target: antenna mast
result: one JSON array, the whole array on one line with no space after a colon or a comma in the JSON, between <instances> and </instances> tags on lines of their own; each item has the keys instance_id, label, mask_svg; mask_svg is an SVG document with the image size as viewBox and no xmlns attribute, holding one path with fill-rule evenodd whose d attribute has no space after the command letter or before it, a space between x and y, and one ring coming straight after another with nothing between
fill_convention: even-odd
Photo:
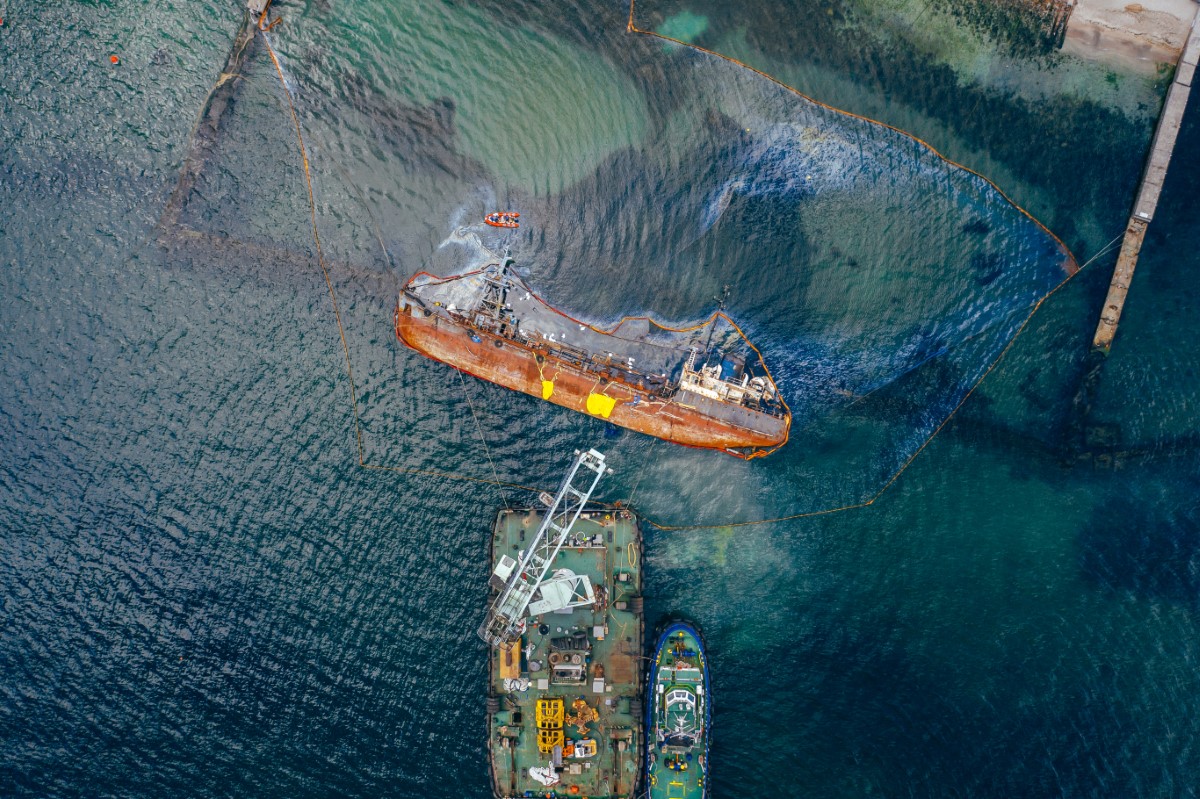
<instances>
[{"instance_id":1,"label":"antenna mast","mask_svg":"<svg viewBox=\"0 0 1200 799\"><path fill-rule=\"evenodd\" d=\"M725 283L721 296L713 298L718 304L716 313L713 318L708 334L704 350L705 354L704 364L707 366L711 355L711 341L716 325L716 315L724 311L730 292L730 285Z\"/></svg>"}]
</instances>

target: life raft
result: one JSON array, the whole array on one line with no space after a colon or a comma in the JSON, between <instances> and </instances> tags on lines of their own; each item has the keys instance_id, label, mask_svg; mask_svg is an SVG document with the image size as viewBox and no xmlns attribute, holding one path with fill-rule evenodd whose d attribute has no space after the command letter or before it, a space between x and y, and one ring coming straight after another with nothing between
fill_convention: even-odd
<instances>
[{"instance_id":1,"label":"life raft","mask_svg":"<svg viewBox=\"0 0 1200 799\"><path fill-rule=\"evenodd\" d=\"M485 223L493 227L508 228L517 228L519 225L519 218L520 214L515 212L493 212L484 217Z\"/></svg>"}]
</instances>

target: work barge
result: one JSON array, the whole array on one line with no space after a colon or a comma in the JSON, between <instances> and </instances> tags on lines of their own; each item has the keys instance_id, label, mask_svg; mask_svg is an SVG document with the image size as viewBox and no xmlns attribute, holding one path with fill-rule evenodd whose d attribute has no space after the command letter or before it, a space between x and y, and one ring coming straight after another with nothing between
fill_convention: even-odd
<instances>
[{"instance_id":1,"label":"work barge","mask_svg":"<svg viewBox=\"0 0 1200 799\"><path fill-rule=\"evenodd\" d=\"M772 453L787 441L792 417L761 357L733 322L720 310L703 323L684 329L667 328L645 317L627 317L606 331L562 313L542 300L513 269L513 260L506 255L480 269L444 278L419 271L402 289L395 312L396 336L412 349L482 379L633 430L684 445L723 451L747 459Z\"/></svg>"},{"instance_id":2,"label":"work barge","mask_svg":"<svg viewBox=\"0 0 1200 799\"><path fill-rule=\"evenodd\" d=\"M591 503L592 490L608 470L602 454L592 450L579 454L556 496L542 495L542 506L500 511L491 537L492 603L478 633L490 646L487 707L488 747L493 792L497 799L534 796L630 799L638 789L643 766L644 726L642 653L644 629L642 604L641 533L636 515L627 509Z\"/></svg>"}]
</instances>

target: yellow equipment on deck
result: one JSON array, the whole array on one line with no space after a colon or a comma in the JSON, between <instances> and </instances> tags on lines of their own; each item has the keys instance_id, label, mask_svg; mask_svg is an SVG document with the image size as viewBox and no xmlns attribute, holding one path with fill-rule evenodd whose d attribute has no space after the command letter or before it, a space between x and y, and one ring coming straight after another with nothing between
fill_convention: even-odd
<instances>
[{"instance_id":1,"label":"yellow equipment on deck","mask_svg":"<svg viewBox=\"0 0 1200 799\"><path fill-rule=\"evenodd\" d=\"M574 712L566 715L564 719L565 726L575 726L578 730L580 734L586 734L588 723L600 720L598 711L587 704L587 702L581 699L577 699L573 703L572 707Z\"/></svg>"},{"instance_id":2,"label":"yellow equipment on deck","mask_svg":"<svg viewBox=\"0 0 1200 799\"><path fill-rule=\"evenodd\" d=\"M559 697L538 699L535 708L535 716L538 733L538 748L540 753L551 753L556 746L563 746L565 739L563 728L565 709L563 699Z\"/></svg>"}]
</instances>

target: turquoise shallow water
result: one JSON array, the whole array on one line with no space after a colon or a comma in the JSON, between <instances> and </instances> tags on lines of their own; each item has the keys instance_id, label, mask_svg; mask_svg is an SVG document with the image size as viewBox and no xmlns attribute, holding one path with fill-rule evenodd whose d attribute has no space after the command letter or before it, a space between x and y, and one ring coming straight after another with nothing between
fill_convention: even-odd
<instances>
[{"instance_id":1,"label":"turquoise shallow water","mask_svg":"<svg viewBox=\"0 0 1200 799\"><path fill-rule=\"evenodd\" d=\"M260 48L241 75L232 110L180 219L202 239L155 233L198 114L241 18L234 4L6 6L0 110L0 365L0 597L0 793L17 796L294 795L485 795L483 649L473 635L484 605L486 529L498 504L528 499L520 490L359 467L342 349L313 249L303 177L280 81ZM819 109L731 65L625 32L625 7L566 4L552 11L517 3L284 4L274 38L309 148L322 239L344 319L368 462L550 485L574 447L602 444L617 472L605 489L663 524L722 523L832 507L872 495L921 445L1009 342L1033 303L1063 277L1062 250L980 179L953 169L905 137ZM886 494L866 509L761 526L647 533L647 610L696 618L712 650L716 696L712 783L716 796L789 790L816 796L1194 796L1200 554L1195 420L1196 160L1177 158L1116 345L1082 425L1072 402L1111 260L1089 267L1042 307L1001 364ZM730 311L760 347L797 411L797 435L782 453L751 464L653 442L452 373L397 346L388 326L396 288L413 270L450 271L478 254L457 231L497 206L518 206L529 223L514 237L475 229L489 247L508 245L549 299L600 322L639 312L682 323L707 315L722 284L732 284ZM1047 155L1061 107L969 86L932 64L892 62L864 44L858 69L831 26L755 25L751 8L741 35L770 71L819 78L825 103L926 124L913 132L989 175L1050 222L1083 261L1119 231L1148 134L1146 119L1085 102L1071 107L1087 143ZM730 21L697 2L686 27L710 47L730 37ZM1198 138L1194 113L1185 121L1180 154Z\"/></svg>"}]
</instances>

